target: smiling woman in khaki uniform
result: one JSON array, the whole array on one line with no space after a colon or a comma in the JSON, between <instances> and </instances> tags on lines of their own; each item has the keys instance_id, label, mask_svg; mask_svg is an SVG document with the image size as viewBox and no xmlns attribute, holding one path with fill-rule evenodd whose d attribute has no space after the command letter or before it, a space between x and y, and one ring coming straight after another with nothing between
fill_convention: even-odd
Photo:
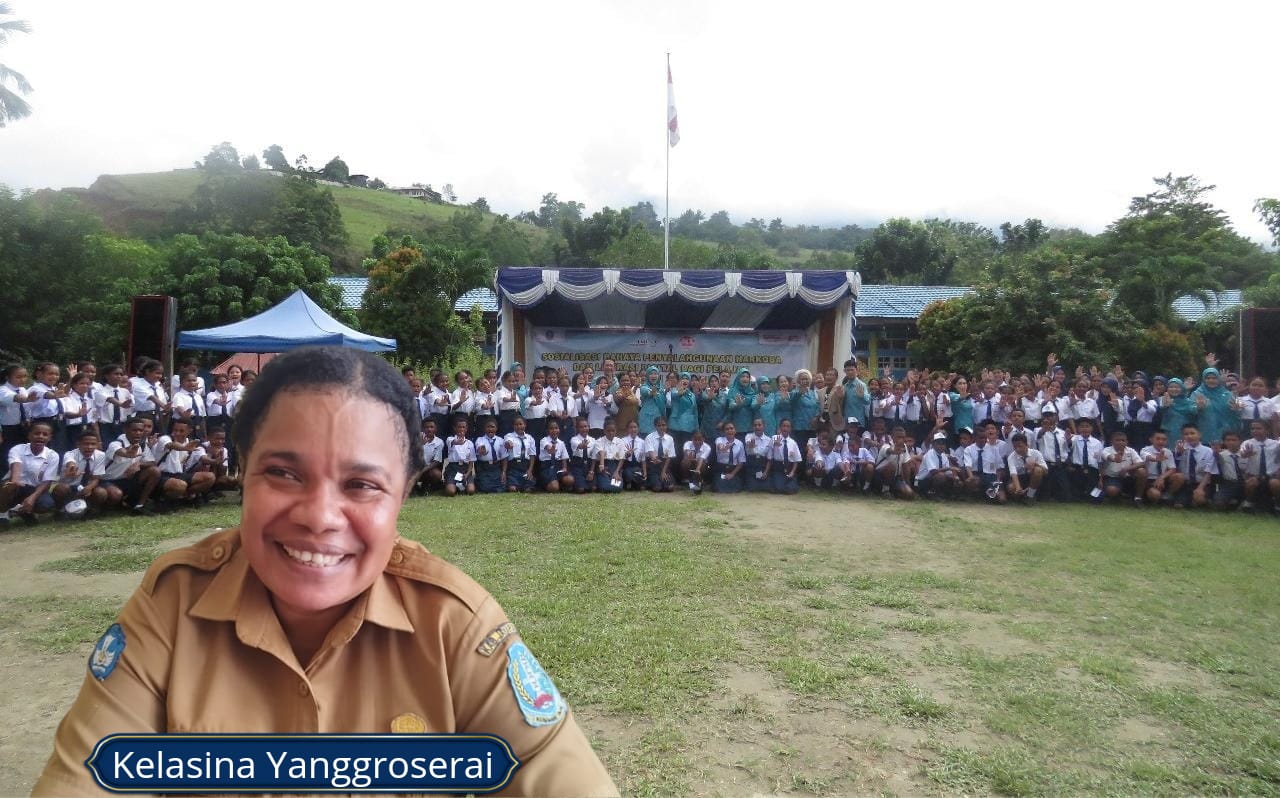
<instances>
[{"instance_id":1,"label":"smiling woman in khaki uniform","mask_svg":"<svg viewBox=\"0 0 1280 798\"><path fill-rule=\"evenodd\" d=\"M83 763L99 738L117 732L240 732L327 733L448 732L493 733L506 739L522 764L502 795L615 795L617 791L561 696L494 599L460 570L396 533L398 512L423 465L416 441L418 410L406 383L392 366L372 355L335 347L297 349L274 360L239 404L233 436L245 462L242 525L159 557L90 658L90 671L73 706L58 728L54 750L33 794L101 794Z\"/></svg>"}]
</instances>

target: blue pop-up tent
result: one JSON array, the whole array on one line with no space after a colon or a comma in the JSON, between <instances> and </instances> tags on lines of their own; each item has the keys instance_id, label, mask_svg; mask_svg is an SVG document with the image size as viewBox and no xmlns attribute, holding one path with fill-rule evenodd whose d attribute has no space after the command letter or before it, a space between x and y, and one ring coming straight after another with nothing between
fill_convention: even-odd
<instances>
[{"instance_id":1,"label":"blue pop-up tent","mask_svg":"<svg viewBox=\"0 0 1280 798\"><path fill-rule=\"evenodd\" d=\"M396 351L396 340L372 336L352 329L334 319L307 296L302 290L298 290L276 306L257 315L225 326L184 332L179 335L178 348L183 349L246 352L280 352L307 345L338 345L374 352Z\"/></svg>"}]
</instances>

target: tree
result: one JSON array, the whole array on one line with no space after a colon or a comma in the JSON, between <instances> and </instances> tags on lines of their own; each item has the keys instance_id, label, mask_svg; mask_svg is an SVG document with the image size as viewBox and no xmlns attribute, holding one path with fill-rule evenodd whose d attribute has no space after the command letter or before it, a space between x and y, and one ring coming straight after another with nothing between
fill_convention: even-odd
<instances>
[{"instance_id":1,"label":"tree","mask_svg":"<svg viewBox=\"0 0 1280 798\"><path fill-rule=\"evenodd\" d=\"M869 238L857 246L856 253L860 271L864 281L871 283L885 282L903 284L947 284L959 257L937 241L926 224L896 217L885 222Z\"/></svg>"},{"instance_id":2,"label":"tree","mask_svg":"<svg viewBox=\"0 0 1280 798\"><path fill-rule=\"evenodd\" d=\"M1272 242L1273 246L1280 247L1280 200L1272 198L1260 198L1255 202L1254 209L1270 232L1273 238Z\"/></svg>"},{"instance_id":3,"label":"tree","mask_svg":"<svg viewBox=\"0 0 1280 798\"><path fill-rule=\"evenodd\" d=\"M707 240L723 244L731 244L736 242L738 230L733 224L727 211L721 210L712 214L700 227L701 236Z\"/></svg>"},{"instance_id":4,"label":"tree","mask_svg":"<svg viewBox=\"0 0 1280 798\"><path fill-rule=\"evenodd\" d=\"M466 290L488 284L492 278L492 268L486 259L476 253L436 246L425 246L406 236L399 245L377 261L370 269L368 286L362 305L361 318L364 328L376 334L396 337L400 355L421 363L438 363L450 349L469 342L470 330L453 312L454 302Z\"/></svg>"},{"instance_id":5,"label":"tree","mask_svg":"<svg viewBox=\"0 0 1280 798\"><path fill-rule=\"evenodd\" d=\"M443 188L441 193L444 200L449 203L455 203L457 196L451 183L446 183Z\"/></svg>"},{"instance_id":6,"label":"tree","mask_svg":"<svg viewBox=\"0 0 1280 798\"><path fill-rule=\"evenodd\" d=\"M271 145L262 152L263 161L269 169L276 171L287 172L292 170L281 146L277 144Z\"/></svg>"},{"instance_id":7,"label":"tree","mask_svg":"<svg viewBox=\"0 0 1280 798\"><path fill-rule=\"evenodd\" d=\"M687 210L675 219L671 220L671 236L680 236L688 238L700 238L699 228L705 218L702 210Z\"/></svg>"},{"instance_id":8,"label":"tree","mask_svg":"<svg viewBox=\"0 0 1280 798\"><path fill-rule=\"evenodd\" d=\"M992 364L1034 374L1043 368L1045 355L1053 351L1065 365L1115 362L1126 338L1130 338L1140 326L1127 309L1113 302L1111 286L1095 261L1051 249L1034 251L1026 259L1012 263L1003 279L978 286L974 294L930 305L919 318L917 338L909 345L914 358L925 367L951 369L974 374Z\"/></svg>"},{"instance_id":9,"label":"tree","mask_svg":"<svg viewBox=\"0 0 1280 798\"><path fill-rule=\"evenodd\" d=\"M300 173L314 173L314 170L310 169L308 157L304 154L300 154L295 160L293 170Z\"/></svg>"},{"instance_id":10,"label":"tree","mask_svg":"<svg viewBox=\"0 0 1280 798\"><path fill-rule=\"evenodd\" d=\"M624 236L610 243L608 247L598 255L597 260L601 266L612 268L661 268L663 261L663 245L661 240L641 225L634 225Z\"/></svg>"},{"instance_id":11,"label":"tree","mask_svg":"<svg viewBox=\"0 0 1280 798\"><path fill-rule=\"evenodd\" d=\"M641 201L627 209L630 213L631 218L634 223L651 232L660 232L662 228L661 221L657 215L652 203L648 201Z\"/></svg>"},{"instance_id":12,"label":"tree","mask_svg":"<svg viewBox=\"0 0 1280 798\"><path fill-rule=\"evenodd\" d=\"M614 242L625 237L633 226L627 210L617 211L606 207L586 219L576 222L564 217L561 223L561 232L565 242L563 247L557 252L556 261L559 266L599 266L598 256Z\"/></svg>"},{"instance_id":13,"label":"tree","mask_svg":"<svg viewBox=\"0 0 1280 798\"><path fill-rule=\"evenodd\" d=\"M175 296L178 301L180 328L189 329L221 325L263 312L301 288L312 300L340 320L354 324L353 316L341 307L341 291L327 281L332 274L328 259L307 246L294 246L281 236L265 240L234 234L206 233L200 236L177 235L164 252L163 261L154 279L156 292Z\"/></svg>"},{"instance_id":14,"label":"tree","mask_svg":"<svg viewBox=\"0 0 1280 798\"><path fill-rule=\"evenodd\" d=\"M481 196L471 203L470 207L483 213L491 213L490 207L485 197Z\"/></svg>"},{"instance_id":15,"label":"tree","mask_svg":"<svg viewBox=\"0 0 1280 798\"><path fill-rule=\"evenodd\" d=\"M214 146L208 154L195 166L209 173L216 173L237 172L243 169L237 149L228 142L224 141Z\"/></svg>"},{"instance_id":16,"label":"tree","mask_svg":"<svg viewBox=\"0 0 1280 798\"><path fill-rule=\"evenodd\" d=\"M348 241L348 235L342 220L340 210L331 190L326 187L317 186L313 180L296 177L289 177L281 181L274 205L264 221L251 229L256 234L266 236L283 236L293 245L308 245L320 251L334 255L344 250Z\"/></svg>"},{"instance_id":17,"label":"tree","mask_svg":"<svg viewBox=\"0 0 1280 798\"><path fill-rule=\"evenodd\" d=\"M1025 253L1035 248L1048 239L1048 230L1041 220L1036 218L1030 218L1020 225L1014 225L1010 222L1003 223L1000 227L1001 239L999 243L999 251L1013 253Z\"/></svg>"},{"instance_id":18,"label":"tree","mask_svg":"<svg viewBox=\"0 0 1280 798\"><path fill-rule=\"evenodd\" d=\"M350 176L350 171L346 163L339 156L335 156L321 169L320 176L327 180L342 183L346 183Z\"/></svg>"},{"instance_id":19,"label":"tree","mask_svg":"<svg viewBox=\"0 0 1280 798\"><path fill-rule=\"evenodd\" d=\"M241 164L246 171L258 171L261 167L259 160L256 155L250 154L242 159Z\"/></svg>"},{"instance_id":20,"label":"tree","mask_svg":"<svg viewBox=\"0 0 1280 798\"><path fill-rule=\"evenodd\" d=\"M384 181L376 177L368 182L367 187L376 190L384 189L388 186Z\"/></svg>"},{"instance_id":21,"label":"tree","mask_svg":"<svg viewBox=\"0 0 1280 798\"><path fill-rule=\"evenodd\" d=\"M1178 323L1171 304L1180 296L1206 296L1208 292L1229 288L1244 288L1262 283L1275 261L1257 245L1233 231L1225 214L1203 198L1214 186L1203 186L1195 176L1172 177L1155 178L1158 190L1132 200L1128 213L1111 224L1105 233L1092 241L1092 250L1118 288L1118 298L1143 324L1162 322L1172 327Z\"/></svg>"},{"instance_id":22,"label":"tree","mask_svg":"<svg viewBox=\"0 0 1280 798\"><path fill-rule=\"evenodd\" d=\"M29 116L32 111L30 104L20 96L29 94L34 90L23 74L5 65L0 62L0 128L5 127L8 122L15 121ZM23 20L3 19L13 14L8 2L0 2L0 46L6 44L10 33L31 33L30 24ZM8 88L11 83L14 89Z\"/></svg>"}]
</instances>

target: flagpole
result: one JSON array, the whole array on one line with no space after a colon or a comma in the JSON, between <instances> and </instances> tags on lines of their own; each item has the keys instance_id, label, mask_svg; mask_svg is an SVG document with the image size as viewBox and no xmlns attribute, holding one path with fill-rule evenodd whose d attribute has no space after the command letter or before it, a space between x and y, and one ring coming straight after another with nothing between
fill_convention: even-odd
<instances>
[{"instance_id":1,"label":"flagpole","mask_svg":"<svg viewBox=\"0 0 1280 798\"><path fill-rule=\"evenodd\" d=\"M670 266L669 261L669 245L670 241L669 218L669 207L670 195L669 188L670 166L670 122L669 118L670 108L668 107L666 123L664 127L664 145L666 153L665 207L664 212L664 270L668 270ZM670 51L667 51L667 62L668 80L670 80Z\"/></svg>"}]
</instances>

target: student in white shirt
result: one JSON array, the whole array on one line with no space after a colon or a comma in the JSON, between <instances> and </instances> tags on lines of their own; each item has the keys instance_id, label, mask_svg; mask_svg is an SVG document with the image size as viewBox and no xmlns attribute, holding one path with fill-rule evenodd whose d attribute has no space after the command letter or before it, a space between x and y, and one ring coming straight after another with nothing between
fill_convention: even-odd
<instances>
[{"instance_id":1,"label":"student in white shirt","mask_svg":"<svg viewBox=\"0 0 1280 798\"><path fill-rule=\"evenodd\" d=\"M418 481L419 489L424 492L443 486L444 446L444 440L438 436L436 423L429 415L422 423L422 445L425 467Z\"/></svg>"},{"instance_id":2,"label":"student in white shirt","mask_svg":"<svg viewBox=\"0 0 1280 798\"><path fill-rule=\"evenodd\" d=\"M28 370L19 364L9 364L0 371L0 465L7 467L9 450L14 446L26 441L26 431L23 423L26 418Z\"/></svg>"},{"instance_id":3,"label":"student in white shirt","mask_svg":"<svg viewBox=\"0 0 1280 798\"><path fill-rule=\"evenodd\" d=\"M1007 491L1010 498L1021 499L1028 505L1034 505L1037 500L1037 493L1048 472L1048 466L1041 452L1030 447L1025 433L1020 432L1013 435L1010 442L1013 450L1006 459L1009 476L1009 484Z\"/></svg>"},{"instance_id":4,"label":"student in white shirt","mask_svg":"<svg viewBox=\"0 0 1280 798\"><path fill-rule=\"evenodd\" d=\"M900 425L892 429L891 442L882 446L877 457L876 474L882 493L887 494L891 493L898 498L907 500L914 499L915 493L911 486L915 478L915 466L912 453L907 444L905 431Z\"/></svg>"},{"instance_id":5,"label":"student in white shirt","mask_svg":"<svg viewBox=\"0 0 1280 798\"><path fill-rule=\"evenodd\" d=\"M202 438L205 432L205 418L208 414L205 405L204 399L197 390L197 375L192 371L183 373L179 390L174 393L171 404L171 419L184 419L190 424L190 434L195 439Z\"/></svg>"},{"instance_id":6,"label":"student in white shirt","mask_svg":"<svg viewBox=\"0 0 1280 798\"><path fill-rule=\"evenodd\" d=\"M670 492L674 490L675 478L674 471L678 464L675 442L673 436L669 434L667 418L660 415L653 418L654 430L643 440L646 454L647 485L652 492Z\"/></svg>"},{"instance_id":7,"label":"student in white shirt","mask_svg":"<svg viewBox=\"0 0 1280 798\"><path fill-rule=\"evenodd\" d=\"M916 475L916 491L921 495L936 499L949 498L955 493L960 482L959 470L953 461L948 449L948 438L946 432L936 432L932 437L930 449L923 455L919 469Z\"/></svg>"},{"instance_id":8,"label":"student in white shirt","mask_svg":"<svg viewBox=\"0 0 1280 798\"><path fill-rule=\"evenodd\" d=\"M1122 430L1118 430L1112 434L1111 445L1103 449L1099 466L1100 476L1096 487L1101 490L1105 499L1117 499L1124 495L1131 495L1135 504L1141 504L1146 491L1147 475L1146 463L1137 451L1128 446L1127 434Z\"/></svg>"},{"instance_id":9,"label":"student in white shirt","mask_svg":"<svg viewBox=\"0 0 1280 798\"><path fill-rule=\"evenodd\" d=\"M187 373L196 375L196 390L202 398L206 392L206 385L203 377L199 377L199 362L193 358L187 358L183 363L176 373L171 377L169 389L171 394L177 394L182 385L183 379Z\"/></svg>"},{"instance_id":10,"label":"student in white shirt","mask_svg":"<svg viewBox=\"0 0 1280 798\"><path fill-rule=\"evenodd\" d=\"M163 365L157 361L145 361L140 368L140 374L131 380L131 386L134 402L134 415L150 418L159 426L166 417L170 409L168 394L163 385Z\"/></svg>"},{"instance_id":11,"label":"student in white shirt","mask_svg":"<svg viewBox=\"0 0 1280 798\"><path fill-rule=\"evenodd\" d=\"M842 473L838 480L839 484L851 489L860 489L864 492L869 492L875 483L875 470L878 453L881 447L872 443L864 434L859 434L859 428L856 419L848 419L845 434L833 438L833 448L842 458ZM872 452L871 446L876 448Z\"/></svg>"},{"instance_id":12,"label":"student in white shirt","mask_svg":"<svg viewBox=\"0 0 1280 798\"><path fill-rule=\"evenodd\" d=\"M1046 464L1047 471L1043 484L1046 495L1060 502L1066 502L1071 500L1070 472L1068 466L1071 451L1067 433L1057 426L1056 408L1047 404L1041 411L1040 426L1028 436L1036 450L1040 452Z\"/></svg>"},{"instance_id":13,"label":"student in white shirt","mask_svg":"<svg viewBox=\"0 0 1280 798\"><path fill-rule=\"evenodd\" d=\"M195 470L205 455L199 440L190 437L194 426L190 418L173 418L170 423L170 434L160 437L157 465L161 473L160 488L165 499L172 501L190 501L202 498L213 488L214 474ZM184 375L184 380L194 375Z\"/></svg>"},{"instance_id":14,"label":"student in white shirt","mask_svg":"<svg viewBox=\"0 0 1280 798\"><path fill-rule=\"evenodd\" d=\"M112 441L107 448L106 484L108 506L122 504L130 509L135 515L153 515L147 503L161 478L151 447L146 439L150 428L150 419L135 417L125 422L123 440Z\"/></svg>"},{"instance_id":15,"label":"student in white shirt","mask_svg":"<svg viewBox=\"0 0 1280 798\"><path fill-rule=\"evenodd\" d=\"M712 452L711 447L706 441L701 428L696 428L691 434L691 439L683 445L682 478L688 485L690 490L696 494L700 494L702 490Z\"/></svg>"},{"instance_id":16,"label":"student in white shirt","mask_svg":"<svg viewBox=\"0 0 1280 798\"><path fill-rule=\"evenodd\" d=\"M794 495L799 491L798 471L803 459L797 442L791 437L792 421L784 418L779 422L778 431L768 442L768 459L766 465L766 473L768 477L771 491L777 494Z\"/></svg>"},{"instance_id":17,"label":"student in white shirt","mask_svg":"<svg viewBox=\"0 0 1280 798\"><path fill-rule=\"evenodd\" d=\"M537 440L526 431L525 417L517 416L514 422L514 430L505 437L503 443L506 450L506 458L502 462L504 477L508 492L531 492L535 486L535 468L537 453Z\"/></svg>"},{"instance_id":18,"label":"student in white shirt","mask_svg":"<svg viewBox=\"0 0 1280 798\"><path fill-rule=\"evenodd\" d=\"M596 487L598 491L606 493L617 493L623 490L622 466L625 454L622 442L616 435L616 422L612 419L605 419L602 434L594 442L594 453L591 458L595 461Z\"/></svg>"},{"instance_id":19,"label":"student in white shirt","mask_svg":"<svg viewBox=\"0 0 1280 798\"><path fill-rule=\"evenodd\" d=\"M46 362L37 365L35 369L35 380L27 391L26 419L30 421L41 420L49 424L53 433L48 445L55 450L66 450L64 424L61 400L67 396L66 385L58 382L61 375L61 368L55 364Z\"/></svg>"},{"instance_id":20,"label":"student in white shirt","mask_svg":"<svg viewBox=\"0 0 1280 798\"><path fill-rule=\"evenodd\" d=\"M1173 451L1167 447L1167 435L1163 430L1155 429L1150 435L1151 443L1140 450L1139 454L1145 466L1146 476L1146 500L1152 504L1158 504L1170 496L1170 481L1177 473Z\"/></svg>"},{"instance_id":21,"label":"student in white shirt","mask_svg":"<svg viewBox=\"0 0 1280 798\"><path fill-rule=\"evenodd\" d=\"M1251 437L1243 443L1241 449L1246 476L1244 501L1240 504L1242 510L1253 510L1256 501L1269 494L1274 502L1280 499L1280 441L1269 439L1269 424L1265 421L1260 419L1250 422Z\"/></svg>"},{"instance_id":22,"label":"student in white shirt","mask_svg":"<svg viewBox=\"0 0 1280 798\"><path fill-rule=\"evenodd\" d=\"M436 423L438 431L452 430L451 413L452 397L449 390L449 378L444 372L436 372L431 377L430 387L426 389L423 397L426 401L428 414ZM478 427L476 431L481 431L484 427Z\"/></svg>"},{"instance_id":23,"label":"student in white shirt","mask_svg":"<svg viewBox=\"0 0 1280 798\"><path fill-rule=\"evenodd\" d=\"M1222 449L1217 453L1219 473L1212 499L1212 507L1217 510L1234 510L1245 498L1245 484L1247 476L1247 466L1241 451L1241 436L1236 429L1226 429L1222 434Z\"/></svg>"},{"instance_id":24,"label":"student in white shirt","mask_svg":"<svg viewBox=\"0 0 1280 798\"><path fill-rule=\"evenodd\" d=\"M621 439L623 458L621 473L625 490L642 490L647 482L648 476L646 458L646 449L644 439L640 437L638 421L634 420L628 423L626 436Z\"/></svg>"},{"instance_id":25,"label":"student in white shirt","mask_svg":"<svg viewBox=\"0 0 1280 798\"><path fill-rule=\"evenodd\" d=\"M1257 420L1265 422L1269 432L1274 422L1276 411L1275 400L1265 397L1266 386L1265 381L1260 377L1255 377L1250 381L1247 395L1238 399L1236 403L1237 412L1242 421L1242 430L1251 436L1250 427L1251 422Z\"/></svg>"},{"instance_id":26,"label":"student in white shirt","mask_svg":"<svg viewBox=\"0 0 1280 798\"><path fill-rule=\"evenodd\" d=\"M473 417L474 409L474 395L471 374L466 370L460 370L454 375L457 386L449 395L450 401L449 411L451 420L455 420L460 417L465 418L468 423L468 430L472 430L475 426L475 421Z\"/></svg>"},{"instance_id":27,"label":"student in white shirt","mask_svg":"<svg viewBox=\"0 0 1280 798\"><path fill-rule=\"evenodd\" d=\"M715 451L715 461L712 469L714 476L714 490L723 493L735 493L741 491L743 487L742 472L746 465L746 452L742 441L738 440L736 426L732 421L726 420L722 427L723 436L716 438Z\"/></svg>"},{"instance_id":28,"label":"student in white shirt","mask_svg":"<svg viewBox=\"0 0 1280 798\"><path fill-rule=\"evenodd\" d=\"M207 393L203 398L207 412L206 423L207 434L211 434L214 429L229 430L238 400L238 395L230 389L229 378L224 374L216 374L214 378L213 391Z\"/></svg>"},{"instance_id":29,"label":"student in white shirt","mask_svg":"<svg viewBox=\"0 0 1280 798\"><path fill-rule=\"evenodd\" d=\"M76 447L80 436L87 432L98 432L97 400L92 391L92 377L85 373L78 373L71 379L66 397L60 400L64 422L64 451L70 451Z\"/></svg>"},{"instance_id":30,"label":"student in white shirt","mask_svg":"<svg viewBox=\"0 0 1280 798\"><path fill-rule=\"evenodd\" d=\"M453 496L461 494L474 495L476 491L476 470L477 450L472 441L467 438L467 422L465 418L458 418L453 425L454 435L445 442L445 466L443 476L445 496Z\"/></svg>"},{"instance_id":31,"label":"student in white shirt","mask_svg":"<svg viewBox=\"0 0 1280 798\"><path fill-rule=\"evenodd\" d=\"M104 384L98 395L99 436L104 447L117 437L123 433L125 422L132 416L133 400L132 392L126 385L127 381L122 366L113 364L105 366L102 373Z\"/></svg>"},{"instance_id":32,"label":"student in white shirt","mask_svg":"<svg viewBox=\"0 0 1280 798\"><path fill-rule=\"evenodd\" d=\"M1092 420L1086 418L1079 421L1076 426L1076 434L1071 437L1070 442L1071 451L1068 461L1068 472L1075 498L1081 501L1086 499L1098 483L1100 464L1104 447L1103 442L1094 436L1096 429Z\"/></svg>"},{"instance_id":33,"label":"student in white shirt","mask_svg":"<svg viewBox=\"0 0 1280 798\"><path fill-rule=\"evenodd\" d=\"M489 418L484 420L484 432L476 436L472 450L473 456L472 473L475 477L476 493L507 493L507 474L503 466L507 459L507 439L498 436L498 419Z\"/></svg>"},{"instance_id":34,"label":"student in white shirt","mask_svg":"<svg viewBox=\"0 0 1280 798\"><path fill-rule=\"evenodd\" d=\"M1073 390L1069 392L1066 398L1070 413L1073 431L1077 431L1079 422L1083 419L1090 419L1095 430L1100 429L1100 411L1095 400L1089 397L1090 381L1081 378L1076 384Z\"/></svg>"},{"instance_id":35,"label":"student in white shirt","mask_svg":"<svg viewBox=\"0 0 1280 798\"><path fill-rule=\"evenodd\" d=\"M584 400L591 436L598 438L603 435L604 425L610 414L611 398L609 394L608 379L603 375L598 377L590 393Z\"/></svg>"},{"instance_id":36,"label":"student in white shirt","mask_svg":"<svg viewBox=\"0 0 1280 798\"><path fill-rule=\"evenodd\" d=\"M835 450L833 442L829 432L823 431L816 436L817 446L810 458L810 464L809 473L815 487L822 489L829 489L834 488L848 477L847 464L841 454Z\"/></svg>"},{"instance_id":37,"label":"student in white shirt","mask_svg":"<svg viewBox=\"0 0 1280 798\"><path fill-rule=\"evenodd\" d=\"M989 420L994 421L998 424L1003 422L1003 411L1001 395L997 392L995 382L989 379L983 381L980 396L974 399L973 406L974 423L980 425Z\"/></svg>"},{"instance_id":38,"label":"student in white shirt","mask_svg":"<svg viewBox=\"0 0 1280 798\"><path fill-rule=\"evenodd\" d=\"M979 429L975 436L975 443L967 448L964 466L966 473L965 482L968 490L980 497L985 497L1001 504L1007 502L1007 495L1003 488L1006 463L1008 452L1002 449L1009 444L999 440L997 424L989 423ZM995 495L988 495L989 491Z\"/></svg>"},{"instance_id":39,"label":"student in white shirt","mask_svg":"<svg viewBox=\"0 0 1280 798\"><path fill-rule=\"evenodd\" d=\"M545 390L540 381L535 379L534 385L530 386L528 396L522 401L520 415L524 420L528 431L531 436L538 438L545 434L547 416L550 408L545 395Z\"/></svg>"},{"instance_id":40,"label":"student in white shirt","mask_svg":"<svg viewBox=\"0 0 1280 798\"><path fill-rule=\"evenodd\" d=\"M8 453L8 481L0 486L0 526L7 526L10 521L8 510L18 504L16 512L23 521L30 524L36 523L36 513L53 511L55 502L51 489L59 474L59 454L48 445L53 436L53 426L45 420L32 421L27 430L27 442L13 446Z\"/></svg>"},{"instance_id":41,"label":"student in white shirt","mask_svg":"<svg viewBox=\"0 0 1280 798\"><path fill-rule=\"evenodd\" d=\"M592 454L594 440L590 434L587 419L581 416L576 419L576 434L571 437L568 445L569 463L569 472L573 480L573 489L575 494L582 494L595 489L594 460Z\"/></svg>"},{"instance_id":42,"label":"student in white shirt","mask_svg":"<svg viewBox=\"0 0 1280 798\"><path fill-rule=\"evenodd\" d=\"M231 451L227 444L227 430L220 428L213 428L208 434L207 440L201 444L205 454L196 469L206 471L213 475L213 484L209 496L213 498L221 498L225 492L240 489L239 477L233 471Z\"/></svg>"},{"instance_id":43,"label":"student in white shirt","mask_svg":"<svg viewBox=\"0 0 1280 798\"><path fill-rule=\"evenodd\" d=\"M752 431L746 434L742 441L746 455L745 478L745 484L748 492L762 492L769 490L769 482L765 472L769 456L769 448L770 436L766 435L764 420L758 417L752 420Z\"/></svg>"},{"instance_id":44,"label":"student in white shirt","mask_svg":"<svg viewBox=\"0 0 1280 798\"><path fill-rule=\"evenodd\" d=\"M73 499L83 499L92 508L98 509L107 501L107 491L103 484L106 472L106 454L99 449L100 442L96 431L91 429L82 434L77 441L77 448L67 452L62 457L59 480L51 489L56 504L61 507Z\"/></svg>"},{"instance_id":45,"label":"student in white shirt","mask_svg":"<svg viewBox=\"0 0 1280 798\"><path fill-rule=\"evenodd\" d=\"M473 419L474 423L473 427L477 433L483 430L488 419L493 418L496 422L498 415L498 400L488 379L482 377L478 382L472 398Z\"/></svg>"},{"instance_id":46,"label":"student in white shirt","mask_svg":"<svg viewBox=\"0 0 1280 798\"><path fill-rule=\"evenodd\" d=\"M1202 444L1198 427L1193 424L1185 424L1181 430L1182 436L1175 448L1174 455L1177 468L1179 486L1173 496L1173 505L1175 509L1181 509L1188 506L1203 507L1211 500L1213 477L1218 474L1217 459L1212 449Z\"/></svg>"},{"instance_id":47,"label":"student in white shirt","mask_svg":"<svg viewBox=\"0 0 1280 798\"><path fill-rule=\"evenodd\" d=\"M546 433L538 443L538 484L543 490L552 493L573 489L573 479L568 470L568 451L564 442L560 437L559 419L551 418L547 420Z\"/></svg>"}]
</instances>

